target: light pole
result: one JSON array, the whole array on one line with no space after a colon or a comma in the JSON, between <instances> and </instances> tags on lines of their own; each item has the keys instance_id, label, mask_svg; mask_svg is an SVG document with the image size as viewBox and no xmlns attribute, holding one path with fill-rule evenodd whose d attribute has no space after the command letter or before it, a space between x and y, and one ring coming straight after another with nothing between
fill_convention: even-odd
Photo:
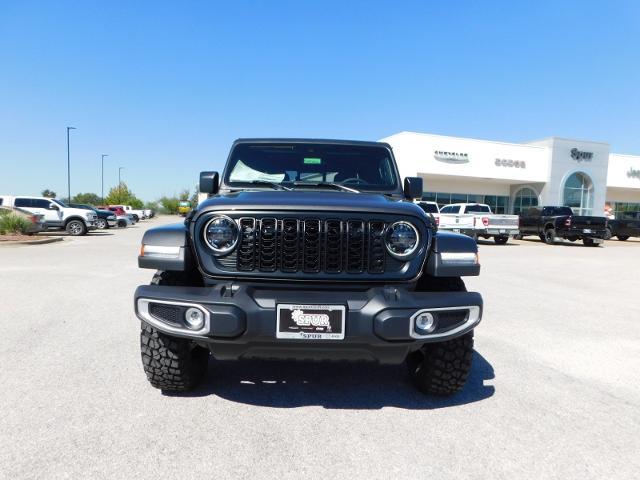
<instances>
[{"instance_id":1,"label":"light pole","mask_svg":"<svg viewBox=\"0 0 640 480\"><path fill-rule=\"evenodd\" d=\"M103 205L104 203L104 158L109 155L107 154L102 154L101 157L101 163L102 167L101 174L101 198Z\"/></svg>"},{"instance_id":2,"label":"light pole","mask_svg":"<svg viewBox=\"0 0 640 480\"><path fill-rule=\"evenodd\" d=\"M71 202L70 187L70 139L69 134L70 130L75 129L77 128L73 127L66 126L67 132L67 160L68 166L67 164L68 170L68 199L67 201Z\"/></svg>"},{"instance_id":3,"label":"light pole","mask_svg":"<svg viewBox=\"0 0 640 480\"><path fill-rule=\"evenodd\" d=\"M119 181L118 182L118 189L120 189L121 183L121 170L122 170L126 167L119 167L118 172L118 177Z\"/></svg>"}]
</instances>

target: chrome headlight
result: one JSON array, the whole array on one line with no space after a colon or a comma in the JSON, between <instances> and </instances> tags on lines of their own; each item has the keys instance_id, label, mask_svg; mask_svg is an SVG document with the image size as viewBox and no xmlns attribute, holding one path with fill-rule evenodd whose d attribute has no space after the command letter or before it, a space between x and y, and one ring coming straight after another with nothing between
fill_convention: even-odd
<instances>
[{"instance_id":1,"label":"chrome headlight","mask_svg":"<svg viewBox=\"0 0 640 480\"><path fill-rule=\"evenodd\" d=\"M203 232L204 239L207 246L213 250L216 254L221 255L231 252L235 247L238 241L239 234L238 227L234 220L226 216L216 216L209 220L205 226Z\"/></svg>"},{"instance_id":2,"label":"chrome headlight","mask_svg":"<svg viewBox=\"0 0 640 480\"><path fill-rule=\"evenodd\" d=\"M405 221L398 221L388 227L385 236L385 242L388 252L394 257L401 259L408 257L416 251L419 245L419 233L416 227L410 223Z\"/></svg>"}]
</instances>

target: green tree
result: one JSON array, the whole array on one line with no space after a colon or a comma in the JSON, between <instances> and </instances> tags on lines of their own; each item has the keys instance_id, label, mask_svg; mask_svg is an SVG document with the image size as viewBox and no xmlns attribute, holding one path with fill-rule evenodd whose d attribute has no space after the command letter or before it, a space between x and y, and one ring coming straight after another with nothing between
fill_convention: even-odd
<instances>
[{"instance_id":1,"label":"green tree","mask_svg":"<svg viewBox=\"0 0 640 480\"><path fill-rule=\"evenodd\" d=\"M94 205L101 205L102 201L101 197L96 194L92 193L79 193L72 198L72 203L77 203Z\"/></svg>"},{"instance_id":2,"label":"green tree","mask_svg":"<svg viewBox=\"0 0 640 480\"><path fill-rule=\"evenodd\" d=\"M118 186L111 188L106 198L105 199L105 203L112 205L130 205L135 208L142 208L143 202L135 196L135 195L128 187L125 182L121 182Z\"/></svg>"},{"instance_id":3,"label":"green tree","mask_svg":"<svg viewBox=\"0 0 640 480\"><path fill-rule=\"evenodd\" d=\"M177 214L178 210L179 199L175 197L170 197L162 196L159 200L161 207L162 213L169 214Z\"/></svg>"},{"instance_id":4,"label":"green tree","mask_svg":"<svg viewBox=\"0 0 640 480\"><path fill-rule=\"evenodd\" d=\"M196 185L190 199L192 207L193 208L197 207L198 203L198 198L199 190L198 185Z\"/></svg>"},{"instance_id":5,"label":"green tree","mask_svg":"<svg viewBox=\"0 0 640 480\"><path fill-rule=\"evenodd\" d=\"M41 194L43 197L52 198L56 198L56 192L53 191L49 189L44 189L41 193Z\"/></svg>"},{"instance_id":6,"label":"green tree","mask_svg":"<svg viewBox=\"0 0 640 480\"><path fill-rule=\"evenodd\" d=\"M185 201L189 200L190 193L188 189L185 189L181 191L179 195L179 200L181 201Z\"/></svg>"}]
</instances>

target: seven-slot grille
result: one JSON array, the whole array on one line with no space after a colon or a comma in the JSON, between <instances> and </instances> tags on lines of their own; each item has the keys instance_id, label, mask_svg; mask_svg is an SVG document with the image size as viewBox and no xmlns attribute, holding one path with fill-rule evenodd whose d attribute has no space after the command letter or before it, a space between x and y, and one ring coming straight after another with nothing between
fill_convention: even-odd
<instances>
[{"instance_id":1,"label":"seven-slot grille","mask_svg":"<svg viewBox=\"0 0 640 480\"><path fill-rule=\"evenodd\" d=\"M235 265L225 262L225 266L246 272L255 271L266 272L345 273L384 273L387 255L383 237L386 225L382 220L367 221L356 219L347 220L310 218L299 219L291 218L282 219L269 217L260 218L250 217L240 217L238 221L240 239L235 256Z\"/></svg>"}]
</instances>

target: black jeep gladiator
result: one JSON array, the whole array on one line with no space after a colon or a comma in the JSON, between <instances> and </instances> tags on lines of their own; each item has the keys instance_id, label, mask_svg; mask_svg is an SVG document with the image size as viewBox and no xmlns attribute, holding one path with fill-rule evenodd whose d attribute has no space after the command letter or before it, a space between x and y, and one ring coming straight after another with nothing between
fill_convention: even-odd
<instances>
[{"instance_id":1,"label":"black jeep gladiator","mask_svg":"<svg viewBox=\"0 0 640 480\"><path fill-rule=\"evenodd\" d=\"M438 231L433 218L412 202L423 195L421 178L407 178L401 183L392 150L386 143L329 140L245 139L234 142L221 179L216 172L201 172L200 191L209 195L181 224L151 228L143 236L139 267L158 270L150 285L138 286L134 298L135 311L141 322L141 358L149 383L162 390L192 390L204 377L209 355L222 360L247 359L350 360L397 364L406 361L416 386L425 393L449 395L461 390L472 366L473 330L481 320L483 302L480 293L467 292L461 276L480 274L476 242L463 235Z\"/></svg>"},{"instance_id":2,"label":"black jeep gladiator","mask_svg":"<svg viewBox=\"0 0 640 480\"><path fill-rule=\"evenodd\" d=\"M519 220L520 234L516 237L521 238L528 235L536 235L544 242L551 245L555 244L557 238L567 239L571 241L582 240L585 246L597 246L602 243L606 233L605 229L607 222L606 217L584 216L576 216L570 207L558 206L547 206L540 208L530 208L525 215L521 215Z\"/></svg>"},{"instance_id":3,"label":"black jeep gladiator","mask_svg":"<svg viewBox=\"0 0 640 480\"><path fill-rule=\"evenodd\" d=\"M605 237L608 240L615 236L619 241L625 241L632 237L640 237L640 212L623 212L620 218L613 220L608 220Z\"/></svg>"}]
</instances>

